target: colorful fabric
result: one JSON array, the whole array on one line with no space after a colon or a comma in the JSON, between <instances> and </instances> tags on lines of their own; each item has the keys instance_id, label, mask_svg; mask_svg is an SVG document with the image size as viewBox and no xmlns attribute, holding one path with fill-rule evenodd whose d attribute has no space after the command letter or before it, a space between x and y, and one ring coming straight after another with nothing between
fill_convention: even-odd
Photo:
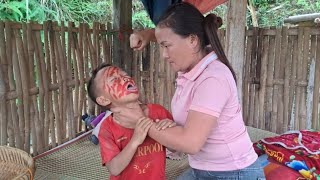
<instances>
[{"instance_id":1,"label":"colorful fabric","mask_svg":"<svg viewBox=\"0 0 320 180\"><path fill-rule=\"evenodd\" d=\"M268 138L261 140L254 144L254 147L257 153L261 155L265 153L271 158L278 162L299 172L301 176L307 179L314 180L320 180L320 132L314 132L304 130L306 131L292 131L279 136Z\"/></svg>"},{"instance_id":2,"label":"colorful fabric","mask_svg":"<svg viewBox=\"0 0 320 180\"><path fill-rule=\"evenodd\" d=\"M191 110L210 115L217 118L217 125L213 128L201 150L197 153L193 155L188 155L190 166L195 169L214 171L231 171L245 168L254 163L257 159L257 155L254 150L246 128L242 118L241 107L238 99L236 83L229 68L217 59L217 56L213 51L206 56L194 67L188 73L183 73L179 72L176 81L177 85L175 93L172 99L172 112L175 122L183 127L187 120L188 112ZM198 122L201 123L201 118Z\"/></svg>"},{"instance_id":3,"label":"colorful fabric","mask_svg":"<svg viewBox=\"0 0 320 180\"><path fill-rule=\"evenodd\" d=\"M148 136L143 143L138 148L136 153L127 167L123 170L121 174L117 176L110 176L110 180L136 180L140 179L157 180L165 180L165 171L166 149L160 144ZM129 142L132 137L134 130L125 128L121 126L114 122L112 116L108 116L106 120L103 121L99 133L100 150L103 166L107 163L120 153ZM159 105L153 104L148 104L149 114L149 118L153 119L153 120L157 119L161 120L167 118L172 119L171 114L163 107Z\"/></svg>"}]
</instances>

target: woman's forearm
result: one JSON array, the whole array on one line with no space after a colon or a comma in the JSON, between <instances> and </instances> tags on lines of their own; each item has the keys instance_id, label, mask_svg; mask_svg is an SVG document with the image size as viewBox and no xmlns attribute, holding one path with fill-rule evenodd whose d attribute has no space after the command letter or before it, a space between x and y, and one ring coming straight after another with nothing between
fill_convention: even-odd
<instances>
[{"instance_id":1,"label":"woman's forearm","mask_svg":"<svg viewBox=\"0 0 320 180\"><path fill-rule=\"evenodd\" d=\"M194 138L190 137L183 127L179 126L171 127L173 128L168 128L164 130L160 130L160 131L155 128L154 124L149 130L148 135L155 140L161 144L169 148L169 149L173 149L177 151L182 152L189 154L193 154L197 153L200 149L202 145L197 145L197 142L192 142ZM189 144L193 143L193 145Z\"/></svg>"}]
</instances>

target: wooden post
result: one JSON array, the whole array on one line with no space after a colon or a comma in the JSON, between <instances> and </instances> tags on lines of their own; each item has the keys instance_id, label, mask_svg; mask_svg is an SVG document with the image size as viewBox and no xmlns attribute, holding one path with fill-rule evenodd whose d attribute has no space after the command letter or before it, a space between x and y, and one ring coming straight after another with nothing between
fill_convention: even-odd
<instances>
[{"instance_id":1,"label":"wooden post","mask_svg":"<svg viewBox=\"0 0 320 180\"><path fill-rule=\"evenodd\" d=\"M243 70L245 59L245 41L246 19L246 14L247 0L243 0L239 1L235 0L229 0L228 3L228 13L227 18L228 20L226 30L226 41L225 46L226 54L231 64L235 71L237 78L237 84L240 103L242 104L242 100L243 96L242 94L243 78Z\"/></svg>"},{"instance_id":2,"label":"wooden post","mask_svg":"<svg viewBox=\"0 0 320 180\"><path fill-rule=\"evenodd\" d=\"M113 10L114 8L113 17L114 17L113 22L113 27L115 30L119 30L119 32L114 35L113 40L114 40L113 45L113 61L112 59L113 64L122 68L129 74L131 75L132 73L133 54L132 50L129 45L129 37L132 30L132 1L124 0L113 0Z\"/></svg>"}]
</instances>

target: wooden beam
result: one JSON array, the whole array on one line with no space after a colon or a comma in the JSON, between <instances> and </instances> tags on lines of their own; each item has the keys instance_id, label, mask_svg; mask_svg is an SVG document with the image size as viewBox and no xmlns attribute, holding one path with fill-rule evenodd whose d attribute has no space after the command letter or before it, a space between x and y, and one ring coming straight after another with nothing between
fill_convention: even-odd
<instances>
[{"instance_id":1,"label":"wooden beam","mask_svg":"<svg viewBox=\"0 0 320 180\"><path fill-rule=\"evenodd\" d=\"M127 73L131 75L132 70L133 54L132 50L129 45L129 37L132 31L132 1L124 0L113 0L113 28L119 30L119 33L115 33L114 37L113 38L113 56L112 63L117 66L123 68Z\"/></svg>"},{"instance_id":2,"label":"wooden beam","mask_svg":"<svg viewBox=\"0 0 320 180\"><path fill-rule=\"evenodd\" d=\"M284 23L289 23L294 24L306 21L312 21L310 22L315 23L315 19L320 18L320 13L315 13L311 14L307 14L294 16L290 16L289 18L284 19Z\"/></svg>"},{"instance_id":3,"label":"wooden beam","mask_svg":"<svg viewBox=\"0 0 320 180\"><path fill-rule=\"evenodd\" d=\"M237 78L237 83L239 98L242 105L242 100L243 96L242 92L243 82L243 69L245 61L245 41L246 19L246 14L247 0L240 0L242 1L234 0L230 0L228 3L228 9L226 33L226 41L225 48L227 56L231 64L235 71Z\"/></svg>"}]
</instances>

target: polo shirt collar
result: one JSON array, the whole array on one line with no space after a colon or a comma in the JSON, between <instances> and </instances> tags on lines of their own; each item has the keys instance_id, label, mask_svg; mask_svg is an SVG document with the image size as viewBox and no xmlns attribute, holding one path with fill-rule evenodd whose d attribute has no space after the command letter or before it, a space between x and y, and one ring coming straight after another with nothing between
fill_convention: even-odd
<instances>
[{"instance_id":1,"label":"polo shirt collar","mask_svg":"<svg viewBox=\"0 0 320 180\"><path fill-rule=\"evenodd\" d=\"M184 73L180 72L178 72L178 77L183 77L192 81L194 81L206 68L209 64L218 58L214 51L212 51L212 52L208 54L194 67L188 72Z\"/></svg>"}]
</instances>

